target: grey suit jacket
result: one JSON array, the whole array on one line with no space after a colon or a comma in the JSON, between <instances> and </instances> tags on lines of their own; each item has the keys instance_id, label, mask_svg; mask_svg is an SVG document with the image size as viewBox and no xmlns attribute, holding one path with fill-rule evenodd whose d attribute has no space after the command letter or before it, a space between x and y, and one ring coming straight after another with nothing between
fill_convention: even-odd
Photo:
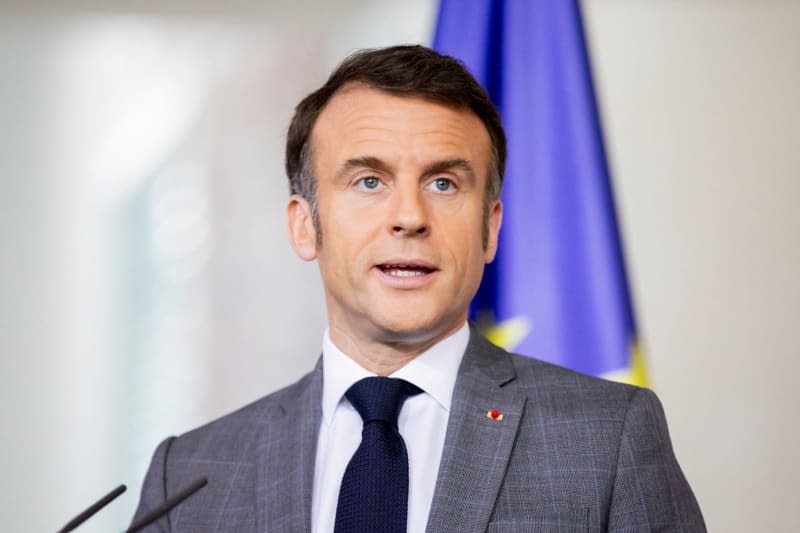
<instances>
[{"instance_id":1,"label":"grey suit jacket","mask_svg":"<svg viewBox=\"0 0 800 533\"><path fill-rule=\"evenodd\" d=\"M435 493L427 527L428 532L626 531L706 531L698 504L674 456L663 411L655 395L647 390L597 379L529 358L510 354L490 344L473 330L457 377ZM202 476L208 477L209 484L145 531L310 532L312 487L318 428L321 420L322 369L320 364L297 383L274 393L216 421L159 445L146 476L135 520ZM486 413L495 408L503 414L502 420L491 420Z\"/></svg>"}]
</instances>

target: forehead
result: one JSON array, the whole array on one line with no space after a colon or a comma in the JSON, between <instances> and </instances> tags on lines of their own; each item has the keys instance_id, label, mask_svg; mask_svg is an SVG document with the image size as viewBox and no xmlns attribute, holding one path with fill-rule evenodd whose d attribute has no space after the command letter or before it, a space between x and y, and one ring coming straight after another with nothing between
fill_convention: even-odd
<instances>
[{"instance_id":1,"label":"forehead","mask_svg":"<svg viewBox=\"0 0 800 533\"><path fill-rule=\"evenodd\" d=\"M414 96L400 96L359 84L350 84L335 94L320 114L312 131L311 140L316 157L342 157L370 155L400 151L409 156L415 155L422 158L441 157L463 157L488 166L490 147L489 135L483 123L471 110L453 107Z\"/></svg>"}]
</instances>

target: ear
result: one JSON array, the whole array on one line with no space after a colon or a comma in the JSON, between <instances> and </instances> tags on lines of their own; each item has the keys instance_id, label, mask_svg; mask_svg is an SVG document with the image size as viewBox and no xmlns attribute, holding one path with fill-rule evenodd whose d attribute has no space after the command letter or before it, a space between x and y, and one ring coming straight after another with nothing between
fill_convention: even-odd
<instances>
[{"instance_id":1,"label":"ear","mask_svg":"<svg viewBox=\"0 0 800 533\"><path fill-rule=\"evenodd\" d=\"M316 230L313 223L311 207L307 200L298 194L290 196L287 206L287 230L290 243L297 255L302 259L308 261L314 260L317 256L317 241Z\"/></svg>"},{"instance_id":2,"label":"ear","mask_svg":"<svg viewBox=\"0 0 800 533\"><path fill-rule=\"evenodd\" d=\"M496 200L490 209L488 220L488 235L487 244L484 253L485 264L491 263L495 257L497 249L499 232L502 224L503 205L500 200Z\"/></svg>"}]
</instances>

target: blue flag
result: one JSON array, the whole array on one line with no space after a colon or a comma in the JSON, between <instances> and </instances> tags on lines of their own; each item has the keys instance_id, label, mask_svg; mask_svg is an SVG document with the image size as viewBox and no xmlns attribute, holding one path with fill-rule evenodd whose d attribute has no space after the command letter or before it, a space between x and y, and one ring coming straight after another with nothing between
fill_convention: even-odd
<instances>
[{"instance_id":1,"label":"blue flag","mask_svg":"<svg viewBox=\"0 0 800 533\"><path fill-rule=\"evenodd\" d=\"M637 338L619 234L579 6L577 0L441 0L434 44L436 50L460 59L487 90L500 111L508 139L508 158L503 192L504 214L497 258L488 266L480 289L472 305L472 313L491 341L513 350L586 373L644 385L645 375Z\"/></svg>"}]
</instances>

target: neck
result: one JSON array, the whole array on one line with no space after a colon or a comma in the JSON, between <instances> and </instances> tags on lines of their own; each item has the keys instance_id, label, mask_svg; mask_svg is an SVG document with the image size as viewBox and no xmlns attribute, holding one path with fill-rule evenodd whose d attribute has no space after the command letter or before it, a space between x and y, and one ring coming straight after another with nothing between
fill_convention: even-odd
<instances>
[{"instance_id":1,"label":"neck","mask_svg":"<svg viewBox=\"0 0 800 533\"><path fill-rule=\"evenodd\" d=\"M376 336L365 336L353 334L351 330L343 328L331 323L329 329L330 338L334 345L365 369L380 376L387 376L395 372L438 342L450 336L463 326L462 322L438 334L428 335L417 335L409 339L409 336L386 334L380 337Z\"/></svg>"}]
</instances>

